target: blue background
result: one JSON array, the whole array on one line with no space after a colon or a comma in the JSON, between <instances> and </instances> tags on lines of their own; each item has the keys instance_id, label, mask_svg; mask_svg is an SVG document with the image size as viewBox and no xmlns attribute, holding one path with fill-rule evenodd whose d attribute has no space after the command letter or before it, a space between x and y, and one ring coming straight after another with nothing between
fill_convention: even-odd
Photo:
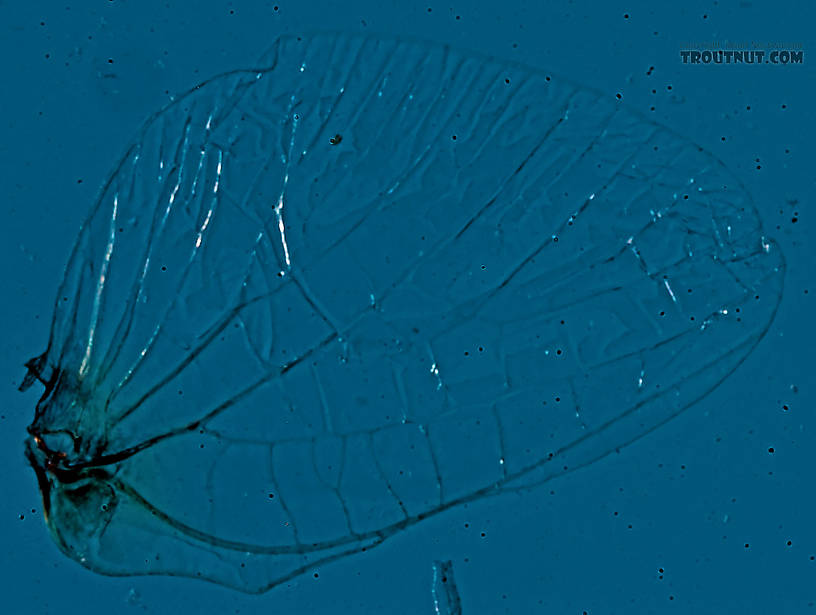
<instances>
[{"instance_id":1,"label":"blue background","mask_svg":"<svg viewBox=\"0 0 816 615\"><path fill-rule=\"evenodd\" d=\"M816 601L816 500L813 496L813 294L814 251L812 214L814 118L814 4L807 2L687 2L656 7L654 2L473 2L456 4L358 1L332 2L274 0L242 3L84 2L1 3L0 20L4 86L0 102L0 146L2 303L0 373L0 469L4 491L0 504L0 610L5 613L243 613L432 613L431 562L451 558L465 613L807 613ZM57 552L42 522L39 492L22 455L22 443L39 391L15 392L24 374L21 362L44 349L53 296L73 238L98 188L145 117L175 95L213 74L251 64L278 34L329 29L400 34L435 40L548 69L609 93L714 152L744 182L757 203L766 229L782 248L788 264L783 302L773 325L754 353L722 386L675 421L618 454L522 496L511 494L445 513L391 539L373 551L321 569L319 578L303 577L261 596L246 596L209 584L179 579L105 578L87 571ZM803 44L806 62L800 66L683 66L678 55L687 40L788 41Z\"/></svg>"}]
</instances>

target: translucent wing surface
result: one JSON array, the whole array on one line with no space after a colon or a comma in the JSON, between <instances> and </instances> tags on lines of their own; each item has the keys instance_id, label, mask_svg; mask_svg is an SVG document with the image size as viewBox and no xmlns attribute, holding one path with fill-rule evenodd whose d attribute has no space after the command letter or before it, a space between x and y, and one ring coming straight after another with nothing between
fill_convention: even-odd
<instances>
[{"instance_id":1,"label":"translucent wing surface","mask_svg":"<svg viewBox=\"0 0 816 615\"><path fill-rule=\"evenodd\" d=\"M263 591L320 563L368 548L432 514L490 494L531 486L599 459L660 426L711 391L746 357L768 328L781 295L784 266L781 253L764 235L749 195L719 161L685 139L587 89L527 68L427 43L329 34L279 39L256 68L214 77L152 117L111 176L77 239L57 300L48 350L28 364L32 375L47 384L37 411L28 454L41 482L51 531L64 552L105 575L160 574L200 577L245 591Z\"/></svg>"}]
</instances>

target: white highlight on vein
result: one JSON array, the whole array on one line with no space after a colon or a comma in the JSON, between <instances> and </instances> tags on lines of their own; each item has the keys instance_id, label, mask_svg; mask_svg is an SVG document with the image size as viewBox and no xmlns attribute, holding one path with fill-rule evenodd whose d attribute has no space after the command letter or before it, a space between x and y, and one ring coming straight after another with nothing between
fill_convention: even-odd
<instances>
[{"instance_id":1,"label":"white highlight on vein","mask_svg":"<svg viewBox=\"0 0 816 615\"><path fill-rule=\"evenodd\" d=\"M442 389L443 385L438 365L435 359L433 351L428 343L427 349L431 362L430 373L434 375L437 382L436 390L438 391Z\"/></svg>"},{"instance_id":2,"label":"white highlight on vein","mask_svg":"<svg viewBox=\"0 0 816 615\"><path fill-rule=\"evenodd\" d=\"M287 268L291 270L291 262L285 234L285 227L283 219L284 196L282 191L275 209L275 212L282 245L284 253L284 257ZM283 183L285 184L288 179L288 172Z\"/></svg>"},{"instance_id":3,"label":"white highlight on vein","mask_svg":"<svg viewBox=\"0 0 816 615\"><path fill-rule=\"evenodd\" d=\"M181 186L183 175L183 170L186 166L187 153L187 146L189 142L190 127L187 126L183 141L185 146L182 150L182 159L179 172L177 175L175 184L168 199L168 203L164 210L157 234L161 235L164 230ZM155 340L161 327L160 323L155 329L147 343L140 350L135 362L127 371L115 390L121 390L130 379L138 366L144 358ZM150 248L143 264L138 283L137 302L142 297L145 280L150 267L154 246L151 242ZM202 150L197 168L199 173L203 167L204 152ZM197 182L197 175L194 179L194 186ZM163 168L164 161L159 162ZM137 154L136 160L140 159ZM114 392L111 397L113 400Z\"/></svg>"},{"instance_id":4,"label":"white highlight on vein","mask_svg":"<svg viewBox=\"0 0 816 615\"><path fill-rule=\"evenodd\" d=\"M664 279L664 284L673 302L676 304L678 303L675 295L668 281L669 280Z\"/></svg>"},{"instance_id":5,"label":"white highlight on vein","mask_svg":"<svg viewBox=\"0 0 816 615\"><path fill-rule=\"evenodd\" d=\"M285 233L285 225L283 217L284 202L284 198L289 178L289 165L294 145L295 135L299 118L299 114L294 114L288 154L284 159L285 169L282 188L276 205L274 211L276 218L286 265L287 269L291 270L291 260Z\"/></svg>"},{"instance_id":6,"label":"white highlight on vein","mask_svg":"<svg viewBox=\"0 0 816 615\"><path fill-rule=\"evenodd\" d=\"M215 208L211 207L208 209L206 217L201 226L196 236L195 247L196 251L201 245L203 240L203 236L210 223ZM220 179L222 171L222 162L223 154L219 149L218 156L218 161L216 173L216 179L213 188L213 194L218 194Z\"/></svg>"},{"instance_id":7,"label":"white highlight on vein","mask_svg":"<svg viewBox=\"0 0 816 615\"><path fill-rule=\"evenodd\" d=\"M85 351L79 370L79 378L82 379L86 376L89 368L97 325L98 324L102 295L104 290L111 259L115 243L118 208L118 193L113 197L113 204L110 222L108 239L99 277L97 282L88 336L88 340Z\"/></svg>"},{"instance_id":8,"label":"white highlight on vein","mask_svg":"<svg viewBox=\"0 0 816 615\"><path fill-rule=\"evenodd\" d=\"M437 595L436 587L440 580L438 566L434 562L433 569L433 577L432 581L431 588L432 597L434 605L434 612L438 615L442 615L440 605L439 599Z\"/></svg>"},{"instance_id":9,"label":"white highlight on vein","mask_svg":"<svg viewBox=\"0 0 816 615\"><path fill-rule=\"evenodd\" d=\"M222 173L222 153L219 149L219 157L216 172L216 179L214 183L213 190L213 194L217 194L218 190L219 190L220 180Z\"/></svg>"}]
</instances>

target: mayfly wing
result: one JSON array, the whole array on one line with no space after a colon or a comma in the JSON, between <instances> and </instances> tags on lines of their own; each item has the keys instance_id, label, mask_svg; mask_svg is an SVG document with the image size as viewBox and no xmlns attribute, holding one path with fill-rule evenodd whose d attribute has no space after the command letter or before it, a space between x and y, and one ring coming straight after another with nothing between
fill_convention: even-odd
<instances>
[{"instance_id":1,"label":"mayfly wing","mask_svg":"<svg viewBox=\"0 0 816 615\"><path fill-rule=\"evenodd\" d=\"M527 488L598 460L660 426L706 395L742 362L768 329L781 296L784 262L778 248L764 236L749 194L718 160L685 139L590 90L521 66L415 41L326 34L281 38L254 68L212 78L152 117L111 176L76 242L57 301L49 348L29 369L48 385L31 429L39 448L54 453L45 436L70 434L75 450L59 458L65 474L45 469L33 445L29 452L49 504L49 526L63 550L92 570L108 574L165 574L203 578L245 591L264 591L312 566L364 550L442 510L509 489Z\"/></svg>"}]
</instances>

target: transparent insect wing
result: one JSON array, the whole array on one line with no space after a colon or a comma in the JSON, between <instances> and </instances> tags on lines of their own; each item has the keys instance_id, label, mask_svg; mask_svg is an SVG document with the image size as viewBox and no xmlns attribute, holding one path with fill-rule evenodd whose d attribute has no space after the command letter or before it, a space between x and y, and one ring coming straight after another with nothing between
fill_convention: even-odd
<instances>
[{"instance_id":1,"label":"transparent insect wing","mask_svg":"<svg viewBox=\"0 0 816 615\"><path fill-rule=\"evenodd\" d=\"M441 510L488 495L530 486L593 462L655 429L706 395L742 362L767 329L781 297L784 262L778 248L764 236L749 195L721 163L692 143L587 89L524 67L418 42L325 34L280 39L252 69L210 79L153 116L109 179L78 238L58 294L48 350L28 365L32 375L48 384L30 431L43 441L53 433L71 434L74 445L58 462L71 476L44 467L42 447L30 446L57 543L83 565L104 574L162 574L200 577L248 592L264 591L318 564L364 550Z\"/></svg>"}]
</instances>

